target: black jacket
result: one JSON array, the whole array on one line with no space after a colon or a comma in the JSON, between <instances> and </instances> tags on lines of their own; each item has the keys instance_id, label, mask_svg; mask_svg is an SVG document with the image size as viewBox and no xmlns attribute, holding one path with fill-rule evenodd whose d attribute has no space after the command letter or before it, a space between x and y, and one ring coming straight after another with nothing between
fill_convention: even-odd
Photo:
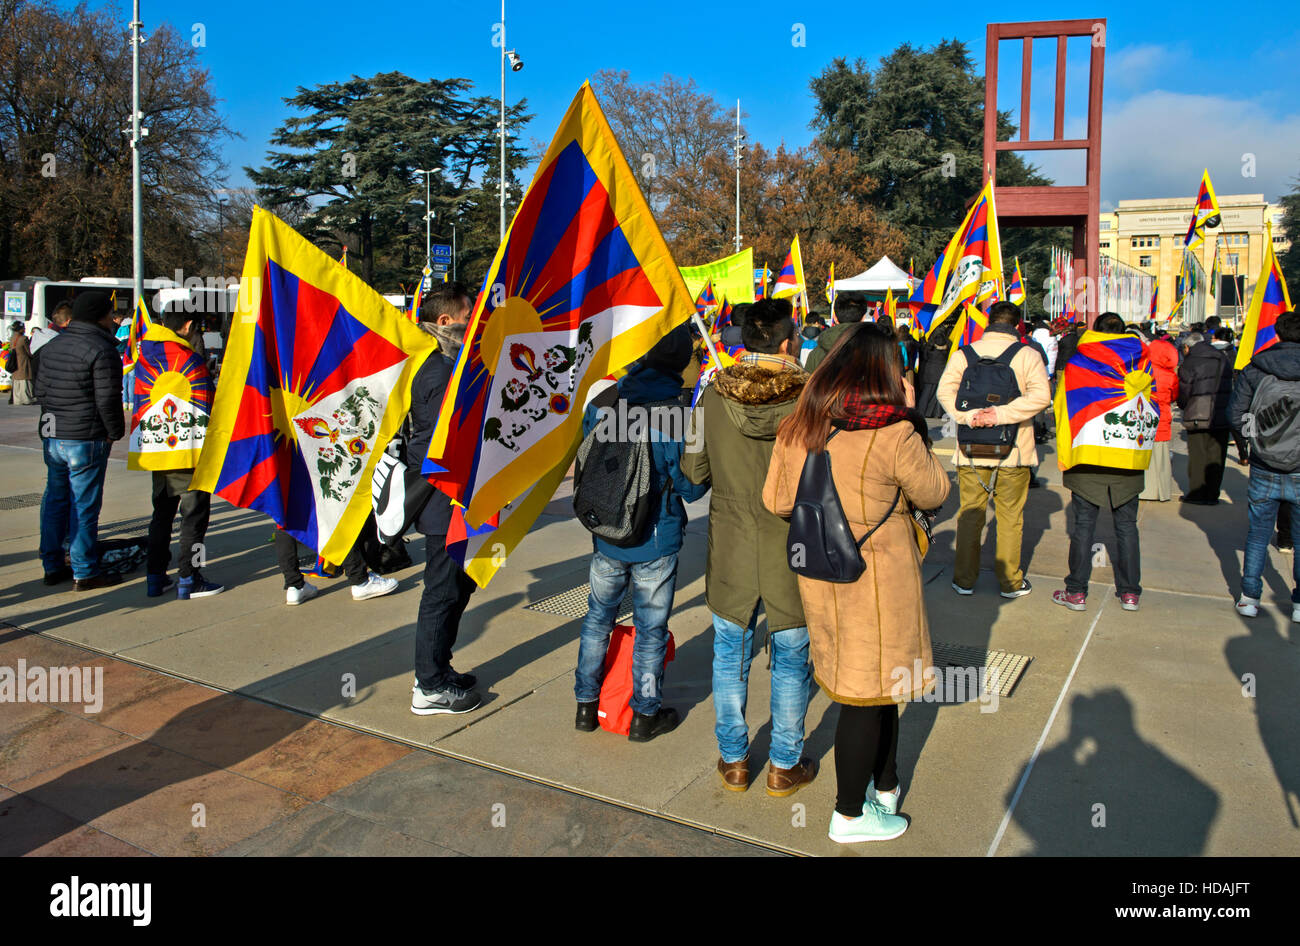
<instances>
[{"instance_id":1,"label":"black jacket","mask_svg":"<svg viewBox=\"0 0 1300 946\"><path fill-rule=\"evenodd\" d=\"M35 396L42 408L42 416L52 415L54 423L52 439L114 441L122 439L125 433L125 421L123 409L123 366L114 338L98 325L73 321L56 337L42 347L36 360ZM42 420L42 433L48 433Z\"/></svg>"},{"instance_id":2,"label":"black jacket","mask_svg":"<svg viewBox=\"0 0 1300 946\"><path fill-rule=\"evenodd\" d=\"M406 461L409 469L418 473L425 461L444 395L454 370L455 361L438 351L429 355L412 383L410 420L411 434L408 440ZM414 524L417 530L427 536L445 536L451 520L451 500L441 491L435 490L430 499L415 519Z\"/></svg>"},{"instance_id":3,"label":"black jacket","mask_svg":"<svg viewBox=\"0 0 1300 946\"><path fill-rule=\"evenodd\" d=\"M1236 437L1241 438L1243 417L1250 409L1257 388L1264 375L1272 375L1283 380L1300 381L1300 343L1280 341L1256 356L1238 373L1233 389L1229 409L1229 424ZM1289 470L1275 470L1262 461L1252 456L1249 462L1271 472L1284 473L1296 472Z\"/></svg>"},{"instance_id":4,"label":"black jacket","mask_svg":"<svg viewBox=\"0 0 1300 946\"><path fill-rule=\"evenodd\" d=\"M1207 341L1201 341L1189 350L1179 369L1179 385L1178 404L1182 410L1184 427L1190 431L1225 430L1229 428L1228 408L1232 392L1232 365L1227 355Z\"/></svg>"}]
</instances>

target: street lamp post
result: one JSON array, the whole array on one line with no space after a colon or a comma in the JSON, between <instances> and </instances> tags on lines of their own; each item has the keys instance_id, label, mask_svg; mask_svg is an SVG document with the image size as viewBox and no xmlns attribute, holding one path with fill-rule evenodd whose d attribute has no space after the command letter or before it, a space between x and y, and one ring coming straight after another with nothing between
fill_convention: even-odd
<instances>
[{"instance_id":1,"label":"street lamp post","mask_svg":"<svg viewBox=\"0 0 1300 946\"><path fill-rule=\"evenodd\" d=\"M736 194L735 252L739 253L741 249L740 216L740 173L744 136L741 130L740 99L737 103L735 144Z\"/></svg>"},{"instance_id":2,"label":"street lamp post","mask_svg":"<svg viewBox=\"0 0 1300 946\"><path fill-rule=\"evenodd\" d=\"M148 129L141 127L139 63L140 31L142 26L139 0L134 0L131 41L133 54L132 69L132 112L131 135L133 195L132 217L133 237L133 257L134 311L139 308L143 297L142 198L142 186L140 156L140 144L143 137L148 135Z\"/></svg>"},{"instance_id":3,"label":"street lamp post","mask_svg":"<svg viewBox=\"0 0 1300 946\"><path fill-rule=\"evenodd\" d=\"M429 265L431 258L431 231L430 227L433 214L431 209L430 182L431 174L440 169L437 168L425 170L423 169L417 169L417 173L425 174L426 180L426 266Z\"/></svg>"},{"instance_id":4,"label":"street lamp post","mask_svg":"<svg viewBox=\"0 0 1300 946\"><path fill-rule=\"evenodd\" d=\"M507 58L510 63L512 71L520 71L525 63L514 50L506 50L505 7L505 0L502 0L501 7L500 37L501 49L501 105L499 130L500 134L500 170L499 193L499 232L500 240L504 241L506 227L505 216L506 170L506 124L505 79Z\"/></svg>"}]
</instances>

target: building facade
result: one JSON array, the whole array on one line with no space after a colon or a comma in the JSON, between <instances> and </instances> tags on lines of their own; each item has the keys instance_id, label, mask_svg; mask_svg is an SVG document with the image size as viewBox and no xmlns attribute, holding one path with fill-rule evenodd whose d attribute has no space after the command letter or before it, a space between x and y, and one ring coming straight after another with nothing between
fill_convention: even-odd
<instances>
[{"instance_id":1,"label":"building facade","mask_svg":"<svg viewBox=\"0 0 1300 946\"><path fill-rule=\"evenodd\" d=\"M1273 251L1279 255L1290 245L1282 226L1283 207L1268 203L1262 194L1218 196L1222 220L1217 228L1205 228L1205 241L1192 252L1206 277L1216 272L1215 257L1217 251L1219 280L1188 312L1198 318L1218 314L1231 325L1244 315L1263 262L1264 244L1267 237L1266 223L1272 222ZM1121 200L1113 212L1100 214L1100 253L1155 276L1159 289L1157 320L1168 320L1174 306L1175 284L1182 263L1183 245L1195 199L1189 198ZM1180 311L1174 321L1183 321L1184 312Z\"/></svg>"}]
</instances>

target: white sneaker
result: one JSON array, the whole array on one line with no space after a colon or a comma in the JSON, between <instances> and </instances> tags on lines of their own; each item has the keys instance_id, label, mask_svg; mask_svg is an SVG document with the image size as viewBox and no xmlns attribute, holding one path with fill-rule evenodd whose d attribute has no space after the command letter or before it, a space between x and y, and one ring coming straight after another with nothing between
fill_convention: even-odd
<instances>
[{"instance_id":1,"label":"white sneaker","mask_svg":"<svg viewBox=\"0 0 1300 946\"><path fill-rule=\"evenodd\" d=\"M1300 623L1300 604L1293 604L1292 617L1292 622Z\"/></svg>"},{"instance_id":2,"label":"white sneaker","mask_svg":"<svg viewBox=\"0 0 1300 946\"><path fill-rule=\"evenodd\" d=\"M901 795L901 783L895 790L888 792L878 792L875 788L873 777L868 786L866 797L868 802L873 802L881 807L887 814L894 815L898 812Z\"/></svg>"},{"instance_id":3,"label":"white sneaker","mask_svg":"<svg viewBox=\"0 0 1300 946\"><path fill-rule=\"evenodd\" d=\"M975 589L971 588L967 589L960 586L952 581L951 586L956 593L963 596L973 595Z\"/></svg>"},{"instance_id":4,"label":"white sneaker","mask_svg":"<svg viewBox=\"0 0 1300 946\"><path fill-rule=\"evenodd\" d=\"M1242 595L1235 605L1236 610L1239 615L1252 618L1258 616L1258 607L1261 600Z\"/></svg>"},{"instance_id":5,"label":"white sneaker","mask_svg":"<svg viewBox=\"0 0 1300 946\"><path fill-rule=\"evenodd\" d=\"M371 571L365 584L351 586L353 600L360 601L387 595L396 590L399 583L394 579L383 577Z\"/></svg>"},{"instance_id":6,"label":"white sneaker","mask_svg":"<svg viewBox=\"0 0 1300 946\"><path fill-rule=\"evenodd\" d=\"M868 801L864 806L861 817L851 819L842 815L837 811L833 812L828 835L830 839L839 843L853 843L892 840L902 835L908 829L908 821L901 816L887 813L879 806Z\"/></svg>"},{"instance_id":7,"label":"white sneaker","mask_svg":"<svg viewBox=\"0 0 1300 946\"><path fill-rule=\"evenodd\" d=\"M310 583L304 581L302 588L297 588L291 587L286 590L286 604L290 606L294 606L299 604L312 598L318 594L318 589Z\"/></svg>"}]
</instances>

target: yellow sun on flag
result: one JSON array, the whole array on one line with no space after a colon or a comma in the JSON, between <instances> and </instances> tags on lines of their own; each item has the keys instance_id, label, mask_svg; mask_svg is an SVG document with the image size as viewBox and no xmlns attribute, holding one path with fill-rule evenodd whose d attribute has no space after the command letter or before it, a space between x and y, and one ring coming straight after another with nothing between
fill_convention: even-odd
<instances>
[{"instance_id":1,"label":"yellow sun on flag","mask_svg":"<svg viewBox=\"0 0 1300 946\"><path fill-rule=\"evenodd\" d=\"M150 406L161 403L169 394L183 402L192 400L192 389L190 381L186 375L176 371L165 371L158 375L149 391L149 402Z\"/></svg>"}]
</instances>

